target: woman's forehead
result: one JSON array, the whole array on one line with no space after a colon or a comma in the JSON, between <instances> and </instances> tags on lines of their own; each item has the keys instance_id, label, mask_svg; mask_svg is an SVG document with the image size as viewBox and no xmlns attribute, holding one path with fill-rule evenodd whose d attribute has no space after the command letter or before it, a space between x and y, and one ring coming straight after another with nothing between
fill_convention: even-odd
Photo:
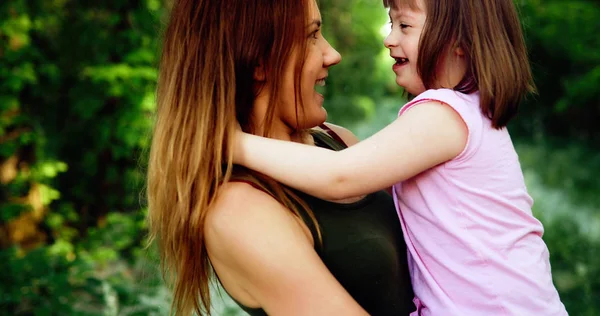
<instances>
[{"instance_id":1,"label":"woman's forehead","mask_svg":"<svg viewBox=\"0 0 600 316\"><path fill-rule=\"evenodd\" d=\"M309 6L308 15L309 21L317 20L321 20L321 17L320 10L316 1L314 0L308 0L307 2Z\"/></svg>"}]
</instances>

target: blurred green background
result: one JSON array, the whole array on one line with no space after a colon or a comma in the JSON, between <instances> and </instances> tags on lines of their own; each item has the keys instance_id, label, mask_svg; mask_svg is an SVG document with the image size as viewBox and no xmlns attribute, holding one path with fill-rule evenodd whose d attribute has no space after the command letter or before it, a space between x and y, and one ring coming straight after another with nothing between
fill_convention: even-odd
<instances>
[{"instance_id":1,"label":"blurred green background","mask_svg":"<svg viewBox=\"0 0 600 316\"><path fill-rule=\"evenodd\" d=\"M158 0L113 0L97 1L51 0L0 0L0 315L167 315L170 301L169 292L162 284L153 249L145 250L144 154L148 147L154 100L159 37L165 18L165 2ZM554 280L571 315L600 315L600 164L600 20L600 4L595 0L520 0L519 5L539 93L529 98L510 127L535 204L534 213L545 223L545 239L550 249ZM388 18L380 0L320 0L326 36L344 57L341 64L331 69L326 92L330 121L350 128L363 139L394 119L403 102L402 92L395 84L390 59L382 44ZM215 315L242 314L226 298L215 300Z\"/></svg>"}]
</instances>

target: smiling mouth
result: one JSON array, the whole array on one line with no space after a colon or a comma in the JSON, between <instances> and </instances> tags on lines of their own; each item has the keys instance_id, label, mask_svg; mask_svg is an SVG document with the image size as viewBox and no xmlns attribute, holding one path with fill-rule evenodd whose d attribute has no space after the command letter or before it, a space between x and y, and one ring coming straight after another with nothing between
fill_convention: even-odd
<instances>
[{"instance_id":1,"label":"smiling mouth","mask_svg":"<svg viewBox=\"0 0 600 316\"><path fill-rule=\"evenodd\" d=\"M315 89L318 94L324 94L326 89L326 81L327 77L319 79L315 82Z\"/></svg>"},{"instance_id":2,"label":"smiling mouth","mask_svg":"<svg viewBox=\"0 0 600 316\"><path fill-rule=\"evenodd\" d=\"M394 58L396 62L396 65L404 65L404 64L408 63L409 60L406 58Z\"/></svg>"}]
</instances>

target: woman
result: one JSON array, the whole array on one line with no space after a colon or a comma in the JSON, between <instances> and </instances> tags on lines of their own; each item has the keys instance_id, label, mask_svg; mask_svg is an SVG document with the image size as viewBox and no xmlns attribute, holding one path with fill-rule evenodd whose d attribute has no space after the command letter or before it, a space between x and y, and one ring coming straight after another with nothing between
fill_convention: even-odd
<instances>
[{"instance_id":1,"label":"woman","mask_svg":"<svg viewBox=\"0 0 600 316\"><path fill-rule=\"evenodd\" d=\"M315 85L324 85L329 67L338 63L341 57L322 36L320 13L314 0L180 0L174 2L164 41L157 95L158 106L148 171L149 220L151 237L157 239L164 273L174 288L173 311L177 314L210 313L209 281L213 271L227 292L251 315L406 315L414 309L406 262L406 252L400 228L390 196L383 192L344 201L325 201L294 191L255 172L232 166L231 141L238 123L245 132L338 150L357 141L353 135L340 127L323 125L327 112L322 108L323 97L314 90Z\"/></svg>"}]
</instances>

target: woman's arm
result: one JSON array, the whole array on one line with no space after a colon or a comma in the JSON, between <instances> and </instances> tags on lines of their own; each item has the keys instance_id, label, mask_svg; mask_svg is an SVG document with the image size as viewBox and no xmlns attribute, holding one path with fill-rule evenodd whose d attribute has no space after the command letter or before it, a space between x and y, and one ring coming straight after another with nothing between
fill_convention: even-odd
<instances>
[{"instance_id":1,"label":"woman's arm","mask_svg":"<svg viewBox=\"0 0 600 316\"><path fill-rule=\"evenodd\" d=\"M248 134L238 134L234 156L234 162L265 174L285 184L317 197L325 199L341 199L369 193L389 187L396 183L412 177L434 166L452 159L461 153L467 143L467 128L461 117L450 106L437 102L425 102L414 107L406 112L389 125L371 137L347 149L336 152L321 148L260 137Z\"/></svg>"},{"instance_id":2,"label":"woman's arm","mask_svg":"<svg viewBox=\"0 0 600 316\"><path fill-rule=\"evenodd\" d=\"M206 218L206 243L211 262L224 286L233 297L241 303L249 307L261 307L270 315L367 315L332 275L315 252L310 233L291 212L267 194L255 189L246 183L228 183Z\"/></svg>"}]
</instances>

